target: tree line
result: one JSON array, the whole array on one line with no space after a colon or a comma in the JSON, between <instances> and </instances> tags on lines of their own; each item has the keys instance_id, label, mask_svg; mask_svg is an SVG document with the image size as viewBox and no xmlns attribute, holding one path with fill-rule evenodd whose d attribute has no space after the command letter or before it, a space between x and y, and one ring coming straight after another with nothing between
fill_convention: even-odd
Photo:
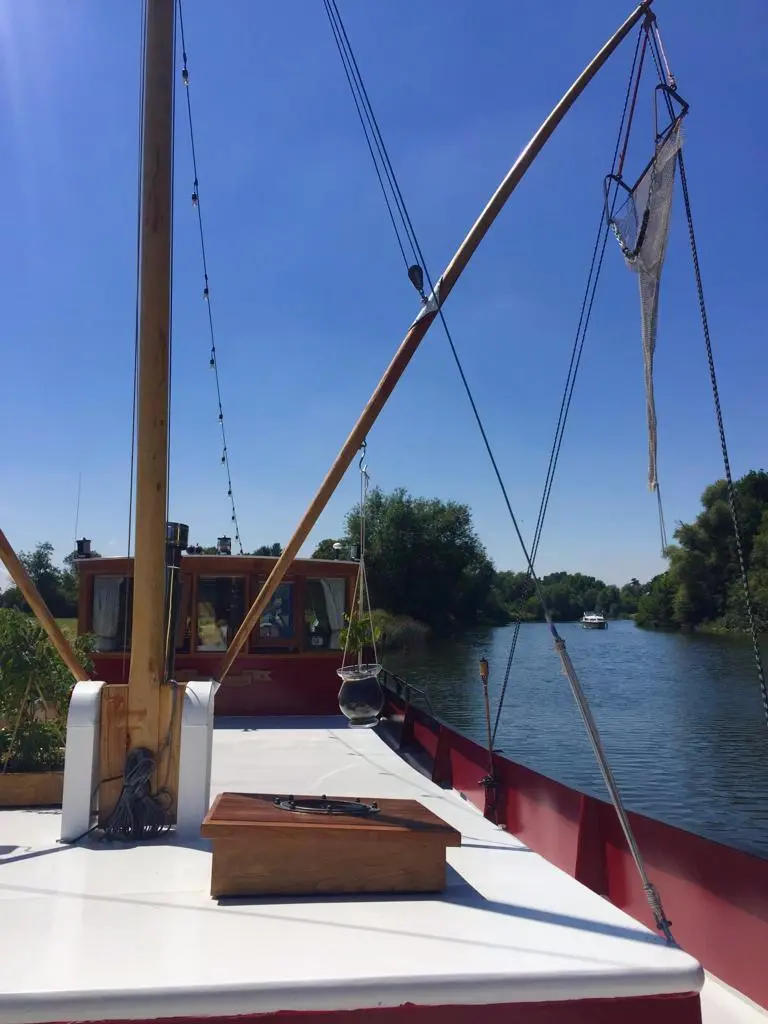
<instances>
[{"instance_id":1,"label":"tree line","mask_svg":"<svg viewBox=\"0 0 768 1024\"><path fill-rule=\"evenodd\" d=\"M366 563L372 605L395 615L406 615L424 623L440 634L480 624L504 624L518 617L523 621L543 621L543 609L526 572L497 571L474 529L470 509L465 504L413 497L401 488L388 495L376 488L369 496L366 512ZM620 589L591 576L561 572L544 576L539 583L554 620L579 619L585 611L598 611L610 617L634 614L646 586L634 579ZM334 558L338 544L346 554L359 546L360 515L358 506L347 514L343 536L321 540L312 557Z\"/></svg>"},{"instance_id":2,"label":"tree line","mask_svg":"<svg viewBox=\"0 0 768 1024\"><path fill-rule=\"evenodd\" d=\"M674 535L676 543L667 549L669 568L653 579L638 605L636 623L644 627L688 630L702 627L729 630L744 630L747 625L747 608L726 480L720 480L706 488L701 498L702 510L692 524L679 523ZM735 506L740 526L742 552L754 612L761 630L768 629L768 474L762 470L749 472L734 484Z\"/></svg>"},{"instance_id":3,"label":"tree line","mask_svg":"<svg viewBox=\"0 0 768 1024\"><path fill-rule=\"evenodd\" d=\"M63 567L57 566L54 561L54 547L48 541L38 544L32 552L19 552L19 558L55 618L72 618L77 616L78 590L78 579L74 564L75 553L66 556ZM19 590L14 584L0 592L0 608L16 609L25 612L31 611Z\"/></svg>"},{"instance_id":4,"label":"tree line","mask_svg":"<svg viewBox=\"0 0 768 1024\"><path fill-rule=\"evenodd\" d=\"M376 488L369 495L365 520L366 565L372 606L395 616L409 616L438 633L449 633L479 624L504 624L511 620L542 621L543 608L526 572L496 569L474 529L470 507L461 503L416 497L401 488L387 494ZM708 486L701 498L703 509L692 524L679 523L674 535L676 543L668 548L669 569L644 584L636 578L619 587L582 573L555 572L540 578L541 593L555 621L578 620L585 611L597 611L611 618L633 616L638 625L651 628L690 629L700 627L743 629L746 621L746 606L725 480ZM736 503L742 530L742 547L755 611L764 629L768 623L768 473L753 470L735 484ZM44 543L19 556L55 616L70 617L76 615L78 579L73 554L68 555L61 568L54 565L52 544ZM323 539L312 552L315 558L356 557L360 541L360 510L358 505L348 512L341 537ZM13 585L0 594L0 607L27 608L21 594ZM251 554L278 556L283 549L278 543L260 546ZM205 547L203 553L216 553L216 547Z\"/></svg>"}]
</instances>

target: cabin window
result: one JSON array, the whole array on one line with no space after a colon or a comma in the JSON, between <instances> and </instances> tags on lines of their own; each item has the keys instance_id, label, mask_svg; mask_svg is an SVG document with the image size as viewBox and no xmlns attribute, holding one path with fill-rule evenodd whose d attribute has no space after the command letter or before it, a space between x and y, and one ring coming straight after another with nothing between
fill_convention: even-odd
<instances>
[{"instance_id":1,"label":"cabin window","mask_svg":"<svg viewBox=\"0 0 768 1024\"><path fill-rule=\"evenodd\" d=\"M344 578L307 579L305 610L306 644L309 648L339 649L341 645L340 640L340 632L344 626L344 619L346 599L346 582Z\"/></svg>"},{"instance_id":2,"label":"cabin window","mask_svg":"<svg viewBox=\"0 0 768 1024\"><path fill-rule=\"evenodd\" d=\"M260 621L259 632L259 641L267 643L276 640L290 640L294 634L293 595L294 582L282 582L278 587Z\"/></svg>"},{"instance_id":3,"label":"cabin window","mask_svg":"<svg viewBox=\"0 0 768 1024\"><path fill-rule=\"evenodd\" d=\"M123 651L130 648L132 617L132 601L133 581L131 577L98 575L94 577L93 584L92 630L95 640L95 650L101 652Z\"/></svg>"},{"instance_id":4,"label":"cabin window","mask_svg":"<svg viewBox=\"0 0 768 1024\"><path fill-rule=\"evenodd\" d=\"M201 576L198 581L197 606L197 651L225 651L244 619L245 593L244 577L213 577Z\"/></svg>"}]
</instances>

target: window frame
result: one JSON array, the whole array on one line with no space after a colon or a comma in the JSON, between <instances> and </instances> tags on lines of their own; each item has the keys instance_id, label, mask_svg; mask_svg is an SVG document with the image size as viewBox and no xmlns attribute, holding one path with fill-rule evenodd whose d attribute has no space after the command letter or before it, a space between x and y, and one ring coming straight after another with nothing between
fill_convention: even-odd
<instances>
[{"instance_id":1,"label":"window frame","mask_svg":"<svg viewBox=\"0 0 768 1024\"><path fill-rule=\"evenodd\" d=\"M350 610L351 594L349 579L341 574L318 574L316 575L307 575L304 579L304 598L302 606L302 622L308 606L309 583L335 580L342 580L344 587L344 616L348 615ZM318 654L339 654L343 652L343 646L335 647L326 646L320 647L305 641L307 630L302 630L302 637L303 649L309 653Z\"/></svg>"},{"instance_id":2,"label":"window frame","mask_svg":"<svg viewBox=\"0 0 768 1024\"><path fill-rule=\"evenodd\" d=\"M248 574L244 572L214 573L207 570L194 574L192 591L193 595L193 606L190 653L202 656L214 655L219 657L227 650L228 644L222 648L208 649L201 648L198 644L199 628L199 604L200 584L201 580L240 580L243 585L243 618L234 630L232 637L237 631L249 609L249 597ZM228 643L232 642L230 637Z\"/></svg>"},{"instance_id":3,"label":"window frame","mask_svg":"<svg viewBox=\"0 0 768 1024\"><path fill-rule=\"evenodd\" d=\"M93 637L97 636L94 626L95 598L96 580L119 579L125 584L125 614L122 622L118 622L118 630L117 637L121 645L110 650L94 650L94 654L99 657L108 656L125 656L131 653L134 578L132 573L121 571L116 568L114 572L98 573L91 573L87 589L86 628L84 632ZM123 645L124 637L127 642ZM80 631L78 622L78 632Z\"/></svg>"},{"instance_id":4,"label":"window frame","mask_svg":"<svg viewBox=\"0 0 768 1024\"><path fill-rule=\"evenodd\" d=\"M260 620L254 627L249 638L247 648L249 653L258 654L264 654L273 651L303 651L302 636L297 627L299 620L299 614L303 606L303 579L292 575L284 578L279 585L291 585L291 601L292 633L290 637L282 638L260 638ZM249 580L250 594L249 607L257 597L268 576L257 573L250 574Z\"/></svg>"}]
</instances>

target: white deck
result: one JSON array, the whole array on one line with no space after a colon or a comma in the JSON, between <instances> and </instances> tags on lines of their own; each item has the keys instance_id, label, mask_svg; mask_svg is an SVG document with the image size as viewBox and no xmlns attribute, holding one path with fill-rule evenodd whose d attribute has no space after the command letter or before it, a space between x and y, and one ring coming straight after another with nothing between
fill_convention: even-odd
<instances>
[{"instance_id":1,"label":"white deck","mask_svg":"<svg viewBox=\"0 0 768 1024\"><path fill-rule=\"evenodd\" d=\"M411 797L419 800L463 833L463 846L448 851L449 885L442 897L263 900L221 905L209 898L210 856L206 845L62 846L56 843L60 822L58 812L0 811L0 1023L245 1014L288 1009L335 1009L418 1003L484 1003L628 996L697 991L704 980L698 964L683 952L666 947L656 936L495 827L457 794L439 789L407 765L372 732L347 729L340 720L290 719L246 723L244 727L218 728L215 732L212 795L222 791L298 792L356 797ZM755 1020L756 1010L741 1018L739 999L718 986L707 1022Z\"/></svg>"}]
</instances>

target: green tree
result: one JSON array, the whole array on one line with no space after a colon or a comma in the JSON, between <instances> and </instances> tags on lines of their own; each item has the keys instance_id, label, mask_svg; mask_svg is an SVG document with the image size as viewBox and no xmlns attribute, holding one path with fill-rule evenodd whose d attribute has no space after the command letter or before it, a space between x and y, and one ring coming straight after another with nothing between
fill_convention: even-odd
<instances>
[{"instance_id":1,"label":"green tree","mask_svg":"<svg viewBox=\"0 0 768 1024\"><path fill-rule=\"evenodd\" d=\"M370 492L366 512L366 559L372 604L393 614L408 615L427 624L439 633L485 621L506 622L509 616L496 589L494 567L473 528L470 510L467 506L437 499L414 498L401 488L387 495L378 488ZM351 545L359 535L360 511L358 506L347 515L345 545Z\"/></svg>"},{"instance_id":2,"label":"green tree","mask_svg":"<svg viewBox=\"0 0 768 1024\"><path fill-rule=\"evenodd\" d=\"M279 557L282 553L283 549L281 544L278 541L270 545L262 545L249 554L256 556L264 556Z\"/></svg>"},{"instance_id":3,"label":"green tree","mask_svg":"<svg viewBox=\"0 0 768 1024\"><path fill-rule=\"evenodd\" d=\"M648 589L648 585L641 584L638 579L633 577L630 581L621 588L619 597L620 611L622 613L631 615L637 611L639 600Z\"/></svg>"},{"instance_id":4,"label":"green tree","mask_svg":"<svg viewBox=\"0 0 768 1024\"><path fill-rule=\"evenodd\" d=\"M596 604L596 610L605 615L611 617L615 617L621 612L621 601L619 588L614 585L605 585L598 593Z\"/></svg>"},{"instance_id":5,"label":"green tree","mask_svg":"<svg viewBox=\"0 0 768 1024\"><path fill-rule=\"evenodd\" d=\"M57 617L72 617L77 614L77 588L67 573L53 563L54 547L48 542L42 542L31 552L19 552L19 559L26 569L52 614ZM0 595L0 607L13 608L27 613L31 611L17 587L11 586Z\"/></svg>"},{"instance_id":6,"label":"green tree","mask_svg":"<svg viewBox=\"0 0 768 1024\"><path fill-rule=\"evenodd\" d=\"M668 549L669 567L664 576L653 581L650 592L638 600L637 624L659 627L692 629L703 624L716 623L733 629L743 629L746 624L746 608L726 482L721 480L707 487L701 498L702 510L692 524L679 523L674 536L677 543ZM742 536L742 548L756 615L763 626L768 625L768 473L752 470L734 484L735 498Z\"/></svg>"},{"instance_id":7,"label":"green tree","mask_svg":"<svg viewBox=\"0 0 768 1024\"><path fill-rule=\"evenodd\" d=\"M627 596L631 598L627 603L622 597L624 591L613 585L607 585L600 579L580 573L555 572L539 579L541 592L554 620L559 621L580 619L584 612L598 611L607 616L614 617L636 611L636 599L632 597L632 587L636 586L638 592L642 592L643 587L636 579L626 586L630 588ZM512 615L524 621L543 621L544 616L541 602L526 573L520 572L502 571L497 574L496 587L500 597Z\"/></svg>"},{"instance_id":8,"label":"green tree","mask_svg":"<svg viewBox=\"0 0 768 1024\"><path fill-rule=\"evenodd\" d=\"M11 771L33 771L56 770L62 768L68 703L73 681L69 672L36 620L18 610L0 608L0 767L5 766ZM91 657L92 643L89 637L69 637L85 671L92 671Z\"/></svg>"},{"instance_id":9,"label":"green tree","mask_svg":"<svg viewBox=\"0 0 768 1024\"><path fill-rule=\"evenodd\" d=\"M339 542L332 538L327 538L320 541L316 546L312 554L312 558L323 559L332 559L336 558L336 552L333 545Z\"/></svg>"},{"instance_id":10,"label":"green tree","mask_svg":"<svg viewBox=\"0 0 768 1024\"><path fill-rule=\"evenodd\" d=\"M669 628L677 625L675 618L675 602L676 588L668 573L663 573L652 579L648 592L639 599L637 614L635 620L638 626L654 628Z\"/></svg>"},{"instance_id":11,"label":"green tree","mask_svg":"<svg viewBox=\"0 0 768 1024\"><path fill-rule=\"evenodd\" d=\"M534 596L534 589L528 574L524 572L505 571L496 573L495 587L499 598L514 618L518 618L523 621L534 621L543 616L538 598Z\"/></svg>"}]
</instances>

